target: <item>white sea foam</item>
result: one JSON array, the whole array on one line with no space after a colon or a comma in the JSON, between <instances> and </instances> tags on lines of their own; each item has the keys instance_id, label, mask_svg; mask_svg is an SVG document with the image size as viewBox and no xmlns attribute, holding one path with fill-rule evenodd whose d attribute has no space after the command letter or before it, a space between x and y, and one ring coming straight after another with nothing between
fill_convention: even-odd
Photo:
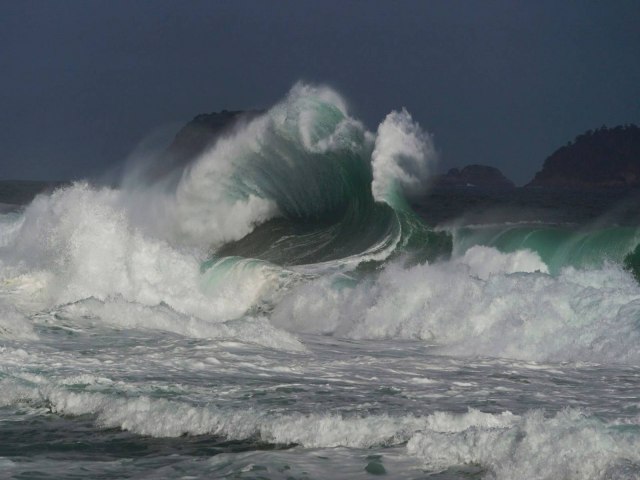
<instances>
[{"instance_id":1,"label":"white sea foam","mask_svg":"<svg viewBox=\"0 0 640 480\"><path fill-rule=\"evenodd\" d=\"M502 253L493 248L482 246L474 246L470 248L460 257L453 259L453 263L464 266L468 269L470 275L486 280L491 276L497 274L508 274L520 272L530 273L535 272L549 273L547 265L540 259L539 255L528 250L520 250L510 254Z\"/></svg>"},{"instance_id":2,"label":"white sea foam","mask_svg":"<svg viewBox=\"0 0 640 480\"><path fill-rule=\"evenodd\" d=\"M472 463L479 464L488 469L488 478L505 479L522 478L548 480L561 478L569 480L621 478L634 478L621 476L627 464L640 462L640 438L636 435L629 435L599 420L585 416L579 410L565 410L547 419L541 411L530 411L522 417L509 416L493 420L488 426L485 419L479 422L471 418L467 418L467 428L460 429L461 417L453 414L441 413L441 417L453 423L453 428L442 427L436 430L430 429L413 436L407 446L408 453L421 457L430 468L440 469L452 466Z\"/></svg>"},{"instance_id":3,"label":"white sea foam","mask_svg":"<svg viewBox=\"0 0 640 480\"><path fill-rule=\"evenodd\" d=\"M86 184L78 184L38 198L26 210L22 221L2 253L2 279L0 289L9 304L0 308L0 339L36 339L31 321L12 304L31 314L53 308L58 317L78 323L87 321L122 328L155 329L187 336L235 340L288 351L304 350L302 344L289 333L274 328L266 319L259 317L242 318L247 311L262 300L267 300L290 281L295 281L295 275L265 262L238 259L227 260L223 266L215 263L201 272L201 257L195 252L175 247L163 240L151 238L135 227L121 206L122 198L118 192L108 189L95 189ZM238 321L221 323L231 319Z\"/></svg>"},{"instance_id":4,"label":"white sea foam","mask_svg":"<svg viewBox=\"0 0 640 480\"><path fill-rule=\"evenodd\" d=\"M23 215L17 212L9 212L11 213L0 214L0 248L4 247L11 242L14 237L21 226L24 219Z\"/></svg>"},{"instance_id":5,"label":"white sea foam","mask_svg":"<svg viewBox=\"0 0 640 480\"><path fill-rule=\"evenodd\" d=\"M448 262L404 268L400 263L387 265L374 281L348 284L335 277L325 277L294 289L278 303L271 317L275 324L289 330L339 335L359 339L391 338L424 340L441 346L443 352L458 355L478 355L537 360L584 360L598 362L635 362L639 357L637 346L640 341L636 320L640 311L640 289L632 277L617 266L608 264L603 269L586 271L569 268L556 277L543 273L547 268L534 253L503 254L494 249L479 247L470 250L466 255Z\"/></svg>"},{"instance_id":6,"label":"white sea foam","mask_svg":"<svg viewBox=\"0 0 640 480\"><path fill-rule=\"evenodd\" d=\"M267 263L247 260L230 260L201 272L201 254L153 237L133 223L123 207L120 192L78 184L38 198L25 210L24 219L0 254L3 275L2 290L9 293L19 311L36 311L91 298L110 303L112 299L152 308L164 303L181 315L193 318L191 330L178 322L172 328L160 313L157 322L148 314L149 328L162 328L176 333L219 336L201 325L199 321L219 322L239 318L261 303L274 308L270 319L276 326L294 332L326 333L362 339L371 338L421 339L442 346L444 352L453 354L499 356L522 359L615 362L635 361L639 354L635 347L639 334L635 321L640 310L640 290L631 276L612 264L597 270L566 269L557 276L546 275L547 268L535 253L524 251L506 254L487 247L475 247L448 262L406 268L398 263L387 265L379 276L356 284L330 274L303 284L301 276ZM30 335L27 329L18 335ZM135 328L145 328L138 321Z\"/></svg>"},{"instance_id":7,"label":"white sea foam","mask_svg":"<svg viewBox=\"0 0 640 480\"><path fill-rule=\"evenodd\" d=\"M414 121L406 109L389 113L383 122L379 125L375 142L375 148L372 155L373 178L372 189L375 200L393 202L390 198L397 194L404 193L410 195L417 193L424 192L427 179L432 172L437 160L437 156L431 136L427 133ZM392 191L399 188L399 192Z\"/></svg>"},{"instance_id":8,"label":"white sea foam","mask_svg":"<svg viewBox=\"0 0 640 480\"><path fill-rule=\"evenodd\" d=\"M224 322L214 323L203 320L197 317L180 314L165 304L152 307L127 302L120 298L113 298L103 301L92 298L57 308L53 313L55 317L80 326L87 325L101 326L106 325L122 328L149 329L170 332L189 337L239 341L284 351L305 351L305 346L291 334L276 328L265 317L250 317Z\"/></svg>"},{"instance_id":9,"label":"white sea foam","mask_svg":"<svg viewBox=\"0 0 640 480\"><path fill-rule=\"evenodd\" d=\"M166 221L158 223L173 230L173 237L192 244L205 246L216 245L243 237L252 230L254 226L278 214L276 204L270 199L241 191L233 192L235 186L232 182L232 177L248 157L259 152L269 127L269 118L265 116L255 120L231 136L221 139L192 166L186 170L178 186L174 197L165 200L159 215Z\"/></svg>"},{"instance_id":10,"label":"white sea foam","mask_svg":"<svg viewBox=\"0 0 640 480\"><path fill-rule=\"evenodd\" d=\"M108 189L95 189L85 184L77 184L46 197L38 197L26 210L24 222L2 254L3 289L11 291L15 297L27 297L34 303L33 310L74 302L91 297L103 300L116 296L128 301L150 306L165 303L177 311L211 321L221 321L239 317L272 288L276 288L288 279L286 272L265 262L236 262L225 270L224 281L217 281L215 268L201 273L202 256L197 252L173 246L166 241L150 237L134 225L121 206L122 199L118 192Z\"/></svg>"},{"instance_id":11,"label":"white sea foam","mask_svg":"<svg viewBox=\"0 0 640 480\"><path fill-rule=\"evenodd\" d=\"M95 415L100 426L110 428L115 427L141 434L159 437L174 437L186 434L200 435L205 434L221 435L230 439L241 440L257 436L266 442L281 444L295 443L309 448L318 447L327 448L341 446L364 448L376 446L401 444L412 438L416 433L426 429L436 432L461 432L473 425L494 428L513 423L515 417L508 413L496 416L475 411L459 417L440 413L424 417L406 416L373 415L345 417L341 415L324 413L312 414L273 414L253 409L222 409L211 406L202 406L145 396L131 397L115 396L102 393L74 392L52 383L45 383L35 386L28 386L12 380L0 380L3 392L0 402L5 405L17 402L45 402L52 411L66 415Z\"/></svg>"},{"instance_id":12,"label":"white sea foam","mask_svg":"<svg viewBox=\"0 0 640 480\"><path fill-rule=\"evenodd\" d=\"M38 338L37 334L34 331L32 322L28 317L21 313L14 307L0 303L0 339L11 340L34 340Z\"/></svg>"}]
</instances>

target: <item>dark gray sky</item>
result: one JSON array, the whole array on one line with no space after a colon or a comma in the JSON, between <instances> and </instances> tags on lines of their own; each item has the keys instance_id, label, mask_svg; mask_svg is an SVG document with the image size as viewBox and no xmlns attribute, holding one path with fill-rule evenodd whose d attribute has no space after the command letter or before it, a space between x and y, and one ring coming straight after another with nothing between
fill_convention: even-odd
<instances>
[{"instance_id":1,"label":"dark gray sky","mask_svg":"<svg viewBox=\"0 0 640 480\"><path fill-rule=\"evenodd\" d=\"M640 3L636 1L434 1L142 1L0 0L0 178L65 179L92 175L115 166L148 134L177 127L200 112L269 106L283 96L297 79L329 84L345 95L354 113L373 130L389 111L405 106L424 127L434 134L445 168L472 163L496 165L519 184L528 180L552 151L585 130L607 124L640 123Z\"/></svg>"}]
</instances>

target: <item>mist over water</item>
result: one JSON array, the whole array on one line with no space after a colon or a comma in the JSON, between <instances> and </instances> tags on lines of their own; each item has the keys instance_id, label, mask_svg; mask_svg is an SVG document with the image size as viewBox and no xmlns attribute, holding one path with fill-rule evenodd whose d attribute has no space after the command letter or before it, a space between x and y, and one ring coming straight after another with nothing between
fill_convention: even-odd
<instances>
[{"instance_id":1,"label":"mist over water","mask_svg":"<svg viewBox=\"0 0 640 480\"><path fill-rule=\"evenodd\" d=\"M147 179L137 168L116 188L77 182L38 196L28 205L0 212L0 439L0 475L19 478L33 474L54 478L88 474L99 478L196 476L224 478L356 478L385 473L395 478L640 478L640 323L640 289L634 268L640 234L636 223L561 222L529 210L519 218L465 216L439 221L426 207L413 211L409 201L425 189L439 157L432 137L403 109L389 113L373 133L350 114L342 97L330 88L296 84L282 101L258 117L239 124L185 168ZM505 208L515 208L505 192L501 198Z\"/></svg>"}]
</instances>

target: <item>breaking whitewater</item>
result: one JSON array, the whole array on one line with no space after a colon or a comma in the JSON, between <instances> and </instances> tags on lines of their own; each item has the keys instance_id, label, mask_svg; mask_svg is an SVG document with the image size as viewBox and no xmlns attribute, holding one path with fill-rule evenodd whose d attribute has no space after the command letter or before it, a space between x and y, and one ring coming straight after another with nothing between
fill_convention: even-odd
<instances>
[{"instance_id":1,"label":"breaking whitewater","mask_svg":"<svg viewBox=\"0 0 640 480\"><path fill-rule=\"evenodd\" d=\"M279 103L262 115L239 125L186 168L149 181L142 168L133 169L117 189L77 183L37 197L30 205L0 213L0 478L261 478L278 479L363 478L385 474L391 478L640 479L640 289L632 269L639 256L640 230L634 226L557 225L539 222L430 225L413 212L406 198L425 189L438 157L431 138L404 110L390 113L373 133L349 115L344 101L330 89L299 84Z\"/></svg>"}]
</instances>

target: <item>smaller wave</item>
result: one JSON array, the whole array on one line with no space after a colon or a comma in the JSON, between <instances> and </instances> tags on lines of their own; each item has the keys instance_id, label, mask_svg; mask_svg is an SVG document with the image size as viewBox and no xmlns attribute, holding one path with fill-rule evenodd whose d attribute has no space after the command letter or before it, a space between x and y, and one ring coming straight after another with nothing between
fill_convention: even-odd
<instances>
[{"instance_id":1,"label":"smaller wave","mask_svg":"<svg viewBox=\"0 0 640 480\"><path fill-rule=\"evenodd\" d=\"M91 392L74 392L63 386L49 382L39 384L13 379L1 379L0 384L0 405L13 405L26 402L45 405L53 412L66 415L95 415L97 424L104 428L119 428L140 434L158 437L176 437L184 434L201 435L206 434L223 436L229 439L240 440L256 437L267 443L288 445L293 443L308 447L320 447L349 446L366 448L377 445L391 445L406 442L424 421L412 416L402 417L393 417L385 415L345 418L336 414L276 414L249 409L221 409L212 405L202 406L159 398L144 396L126 398L122 396Z\"/></svg>"},{"instance_id":2,"label":"smaller wave","mask_svg":"<svg viewBox=\"0 0 640 480\"><path fill-rule=\"evenodd\" d=\"M38 335L35 332L31 320L25 315L20 312L13 306L5 305L0 303L0 339L7 340L34 340L38 339Z\"/></svg>"},{"instance_id":3,"label":"smaller wave","mask_svg":"<svg viewBox=\"0 0 640 480\"><path fill-rule=\"evenodd\" d=\"M490 247L475 246L466 251L461 257L456 257L451 261L455 265L459 265L468 270L470 276L484 280L488 280L492 276L498 274L510 274L520 272L529 273L534 272L549 273L548 267L537 254L529 250L519 250L509 254L500 252Z\"/></svg>"},{"instance_id":4,"label":"smaller wave","mask_svg":"<svg viewBox=\"0 0 640 480\"><path fill-rule=\"evenodd\" d=\"M580 228L574 226L524 223L522 224L503 224L454 227L449 230L453 236L453 254L458 256L472 246L477 245L489 246L506 253L527 249L536 252L548 266L552 273L558 273L565 267L570 266L581 268L600 268L607 261L627 266L634 272L632 253L640 243L640 231L635 227L623 227L619 226Z\"/></svg>"},{"instance_id":5,"label":"smaller wave","mask_svg":"<svg viewBox=\"0 0 640 480\"><path fill-rule=\"evenodd\" d=\"M546 273L546 266L534 252L502 253L489 247L472 247L464 256L445 262L406 267L402 262L388 263L377 277L365 279L361 283L345 281L343 276L328 276L294 288L276 306L271 316L273 324L290 331L320 333L359 339L419 339L438 346L437 351L450 355L499 357L540 361L585 361L611 363L638 362L639 358L640 329L637 324L640 307L640 288L631 276L616 264L607 264L598 270L580 270L568 267L555 277Z\"/></svg>"},{"instance_id":6,"label":"smaller wave","mask_svg":"<svg viewBox=\"0 0 640 480\"><path fill-rule=\"evenodd\" d=\"M55 323L77 328L96 327L112 327L133 329L156 330L173 333L188 337L221 340L230 340L284 351L295 352L306 351L306 348L294 335L276 328L265 317L245 317L240 319L214 323L191 316L182 315L164 304L152 307L129 302L116 298L103 301L92 298L59 307L50 313L55 319Z\"/></svg>"},{"instance_id":7,"label":"smaller wave","mask_svg":"<svg viewBox=\"0 0 640 480\"><path fill-rule=\"evenodd\" d=\"M567 409L550 416L539 410L529 411L520 416L509 412L487 413L472 409L465 413L436 412L425 416L396 416L382 415L348 416L326 413L305 414L299 413L277 414L251 409L223 409L210 405L204 406L145 396L127 397L102 393L70 391L69 385L46 383L40 385L7 378L0 380L0 406L25 403L46 405L51 412L67 415L95 415L97 424L104 428L117 428L155 437L175 437L183 435L215 435L235 440L258 439L269 444L286 445L296 444L308 448L332 448L337 447L364 448L405 445L407 453L419 458L429 470L440 471L468 464L480 465L488 476L498 480L524 477L550 480L558 478L581 480L585 479L626 478L624 474L640 468L640 426L607 422L591 417L576 409Z\"/></svg>"},{"instance_id":8,"label":"smaller wave","mask_svg":"<svg viewBox=\"0 0 640 480\"><path fill-rule=\"evenodd\" d=\"M482 414L474 410L462 415L439 413L436 427L418 433L410 439L407 445L408 452L421 458L431 469L445 469L453 465L478 464L488 470L489 477L497 479L534 478L543 480L562 479L572 480L622 478L637 478L637 472L640 465L640 430L625 431L574 409L567 409L547 418L541 410L527 412L524 416Z\"/></svg>"}]
</instances>

